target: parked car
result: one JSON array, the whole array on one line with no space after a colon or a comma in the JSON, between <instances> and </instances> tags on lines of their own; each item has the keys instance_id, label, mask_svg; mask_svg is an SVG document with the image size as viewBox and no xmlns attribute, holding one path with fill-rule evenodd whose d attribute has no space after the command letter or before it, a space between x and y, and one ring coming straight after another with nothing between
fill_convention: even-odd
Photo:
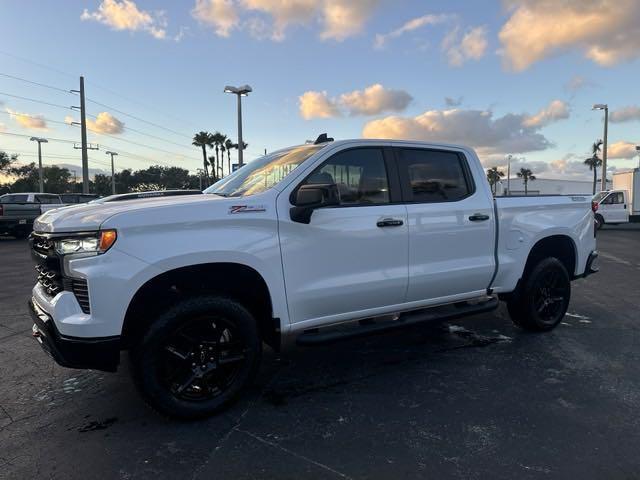
<instances>
[{"instance_id":1,"label":"parked car","mask_svg":"<svg viewBox=\"0 0 640 480\"><path fill-rule=\"evenodd\" d=\"M62 203L60 196L55 194L41 193L30 193L25 193L7 194L0 196L0 234L4 234L21 238L26 238L32 230L33 222L38 216L48 210L61 207Z\"/></svg>"},{"instance_id":2,"label":"parked car","mask_svg":"<svg viewBox=\"0 0 640 480\"><path fill-rule=\"evenodd\" d=\"M91 203L104 203L117 201L134 200L150 198L179 196L190 195L201 195L203 192L199 190L187 190L175 189L173 190L160 190L156 191L134 192L112 195L92 200Z\"/></svg>"},{"instance_id":3,"label":"parked car","mask_svg":"<svg viewBox=\"0 0 640 480\"><path fill-rule=\"evenodd\" d=\"M95 194L73 193L64 193L60 195L62 202L66 205L71 205L87 203L94 200L99 198L99 195Z\"/></svg>"},{"instance_id":4,"label":"parked car","mask_svg":"<svg viewBox=\"0 0 640 480\"><path fill-rule=\"evenodd\" d=\"M597 210L595 217L597 224L597 228L601 228L605 224L616 224L640 221L640 169L637 168L632 170L623 172L617 172L613 174L613 189L600 192L593 197L593 203Z\"/></svg>"},{"instance_id":5,"label":"parked car","mask_svg":"<svg viewBox=\"0 0 640 480\"><path fill-rule=\"evenodd\" d=\"M595 273L597 256L593 214L589 195L493 198L480 161L473 150L462 146L379 140L348 140L290 147L259 158L205 190L205 195L148 198L130 202L91 204L46 213L37 220L31 242L39 276L28 305L34 320L33 335L59 364L69 367L115 371L122 350L130 351L132 374L143 398L159 412L181 418L203 417L225 408L248 386L258 367L263 342L280 352L294 344L314 345L405 327L436 319L448 319L494 310L503 299L514 322L525 330L550 331L562 320L570 301L571 281Z\"/></svg>"},{"instance_id":6,"label":"parked car","mask_svg":"<svg viewBox=\"0 0 640 480\"><path fill-rule=\"evenodd\" d=\"M595 213L596 228L599 229L605 224L617 224L630 222L630 211L629 192L625 190L611 190L600 192L593 196L592 201Z\"/></svg>"}]
</instances>

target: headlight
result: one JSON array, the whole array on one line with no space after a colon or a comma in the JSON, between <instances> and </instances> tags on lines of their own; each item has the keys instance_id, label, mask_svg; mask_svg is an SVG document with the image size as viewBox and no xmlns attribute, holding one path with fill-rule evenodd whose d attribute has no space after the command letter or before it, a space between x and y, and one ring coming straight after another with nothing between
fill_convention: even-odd
<instances>
[{"instance_id":1,"label":"headlight","mask_svg":"<svg viewBox=\"0 0 640 480\"><path fill-rule=\"evenodd\" d=\"M55 240L55 248L57 253L61 255L88 254L100 254L106 252L115 242L117 238L117 234L115 230L103 230L103 231L87 234L82 234L72 235L68 237Z\"/></svg>"}]
</instances>

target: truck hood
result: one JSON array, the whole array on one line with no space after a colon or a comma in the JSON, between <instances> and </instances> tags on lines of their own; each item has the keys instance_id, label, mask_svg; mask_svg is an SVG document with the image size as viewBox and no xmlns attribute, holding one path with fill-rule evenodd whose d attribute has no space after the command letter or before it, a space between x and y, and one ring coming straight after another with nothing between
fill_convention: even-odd
<instances>
[{"instance_id":1,"label":"truck hood","mask_svg":"<svg viewBox=\"0 0 640 480\"><path fill-rule=\"evenodd\" d=\"M98 230L105 221L117 214L154 208L223 201L229 199L212 194L178 197L156 197L104 203L88 204L64 207L49 211L38 217L34 222L34 231L46 233L90 231Z\"/></svg>"}]
</instances>

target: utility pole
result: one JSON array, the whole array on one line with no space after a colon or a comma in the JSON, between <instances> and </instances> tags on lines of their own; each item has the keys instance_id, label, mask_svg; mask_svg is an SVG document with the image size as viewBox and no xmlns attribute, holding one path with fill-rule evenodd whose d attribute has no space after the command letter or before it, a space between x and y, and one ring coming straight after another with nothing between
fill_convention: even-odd
<instances>
[{"instance_id":1,"label":"utility pole","mask_svg":"<svg viewBox=\"0 0 640 480\"><path fill-rule=\"evenodd\" d=\"M88 160L87 132L86 123L86 109L84 83L84 77L80 75L80 90L71 90L71 93L78 93L80 96L80 105L79 109L81 118L80 124L81 128L81 140L82 160L83 193L89 193L89 183ZM77 124L77 122L70 122L73 124ZM78 109L78 107L71 107L75 109ZM93 150L98 148L89 148ZM75 144L73 148L77 148Z\"/></svg>"},{"instance_id":2,"label":"utility pole","mask_svg":"<svg viewBox=\"0 0 640 480\"><path fill-rule=\"evenodd\" d=\"M39 192L42 193L44 192L43 165L42 164L41 143L48 143L48 139L37 137L31 137L30 140L38 142L38 149L39 171Z\"/></svg>"},{"instance_id":3,"label":"utility pole","mask_svg":"<svg viewBox=\"0 0 640 480\"><path fill-rule=\"evenodd\" d=\"M594 104L591 110L604 110L605 114L604 125L603 154L602 167L601 191L606 191L607 187L606 182L607 156L608 132L608 104Z\"/></svg>"},{"instance_id":4,"label":"utility pole","mask_svg":"<svg viewBox=\"0 0 640 480\"><path fill-rule=\"evenodd\" d=\"M507 180L507 195L510 195L510 165L512 157L512 155L510 154L508 155L507 156L508 165Z\"/></svg>"},{"instance_id":5,"label":"utility pole","mask_svg":"<svg viewBox=\"0 0 640 480\"><path fill-rule=\"evenodd\" d=\"M114 156L117 156L118 154L117 152L107 151L104 153L111 156L111 176L112 190L112 194L116 194L115 174L114 163Z\"/></svg>"}]
</instances>

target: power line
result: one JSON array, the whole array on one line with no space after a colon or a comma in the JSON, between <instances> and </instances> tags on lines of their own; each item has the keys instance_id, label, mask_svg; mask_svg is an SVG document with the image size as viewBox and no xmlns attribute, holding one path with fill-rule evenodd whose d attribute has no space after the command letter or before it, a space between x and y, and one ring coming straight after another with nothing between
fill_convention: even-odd
<instances>
[{"instance_id":1,"label":"power line","mask_svg":"<svg viewBox=\"0 0 640 480\"><path fill-rule=\"evenodd\" d=\"M67 126L71 126L69 123L61 121L55 120L50 119L43 116L27 114L26 113L16 112L0 111L0 114L9 115L7 116L14 117L21 116L45 121L45 122L65 125Z\"/></svg>"},{"instance_id":2,"label":"power line","mask_svg":"<svg viewBox=\"0 0 640 480\"><path fill-rule=\"evenodd\" d=\"M2 95L6 96L23 100L29 101L46 105L64 109L69 111L70 107L68 106L64 106L57 104L55 104L41 100L7 93L5 92L0 92L0 95Z\"/></svg>"},{"instance_id":3,"label":"power line","mask_svg":"<svg viewBox=\"0 0 640 480\"><path fill-rule=\"evenodd\" d=\"M73 144L78 142L76 141L65 139L61 139L49 137L47 135L47 140L50 141ZM12 133L13 132L0 132L0 135L7 135L26 138L30 138L33 136L29 135Z\"/></svg>"},{"instance_id":4,"label":"power line","mask_svg":"<svg viewBox=\"0 0 640 480\"><path fill-rule=\"evenodd\" d=\"M88 128L89 131L98 135L109 137L118 141L129 143L138 146L149 149L158 151L163 153L180 157L194 161L199 161L199 159L175 152L173 152L155 147L149 145L118 137L117 136L98 131L94 129Z\"/></svg>"},{"instance_id":5,"label":"power line","mask_svg":"<svg viewBox=\"0 0 640 480\"><path fill-rule=\"evenodd\" d=\"M164 130L175 134L181 136L191 139L191 136L185 134L152 122L143 119L113 107L97 101L87 97L87 101L94 104L98 105L126 116L136 120Z\"/></svg>"},{"instance_id":6,"label":"power line","mask_svg":"<svg viewBox=\"0 0 640 480\"><path fill-rule=\"evenodd\" d=\"M33 65L56 72L56 73L75 78L77 77L77 75L73 75L69 73L44 64L39 63L16 55L5 51L0 50L0 54L2 54L10 57Z\"/></svg>"},{"instance_id":7,"label":"power line","mask_svg":"<svg viewBox=\"0 0 640 480\"><path fill-rule=\"evenodd\" d=\"M0 77L1 76L17 80L34 85L62 92L68 94L70 94L69 90L67 90L57 87L37 82L29 80L19 77L3 73L0 73Z\"/></svg>"}]
</instances>

